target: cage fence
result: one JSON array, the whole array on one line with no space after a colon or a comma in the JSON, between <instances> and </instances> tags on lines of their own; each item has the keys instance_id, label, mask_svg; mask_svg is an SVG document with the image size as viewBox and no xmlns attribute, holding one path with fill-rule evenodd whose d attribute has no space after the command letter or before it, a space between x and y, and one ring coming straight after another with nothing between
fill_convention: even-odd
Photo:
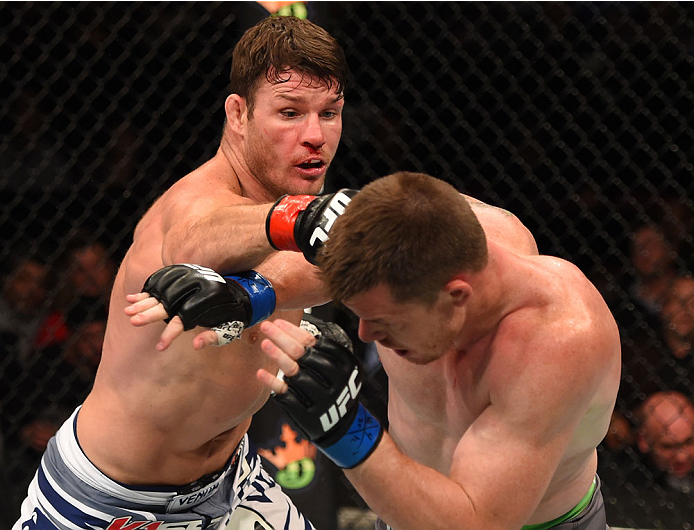
<instances>
[{"instance_id":1,"label":"cage fence","mask_svg":"<svg viewBox=\"0 0 694 530\"><path fill-rule=\"evenodd\" d=\"M692 475L676 484L657 468L643 443L644 403L655 393L676 392L693 400L691 339L694 333L694 300L688 276L692 268L694 96L694 4L682 2L307 2L307 17L330 31L344 47L352 73L347 91L342 143L327 182L327 188L360 187L378 177L400 170L424 172L449 182L465 193L514 213L535 235L540 251L573 261L605 297L620 327L623 349L622 383L609 435L598 450L608 521L613 527L689 529L694 522ZM3 58L0 157L2 300L2 475L5 524L12 523L41 453L40 431L64 419L89 391L113 273L128 248L136 221L168 186L212 156L218 148L233 46L244 30L268 14L255 2L8 2L0 4L0 48ZM322 528L372 528L375 518L342 475L317 456L314 482L289 491ZM375 363L366 396L384 417L387 381ZM270 413L256 434L258 445L277 439L276 417ZM355 322L339 307L326 310L349 328ZM91 342L93 354L76 362L74 351Z\"/></svg>"}]
</instances>

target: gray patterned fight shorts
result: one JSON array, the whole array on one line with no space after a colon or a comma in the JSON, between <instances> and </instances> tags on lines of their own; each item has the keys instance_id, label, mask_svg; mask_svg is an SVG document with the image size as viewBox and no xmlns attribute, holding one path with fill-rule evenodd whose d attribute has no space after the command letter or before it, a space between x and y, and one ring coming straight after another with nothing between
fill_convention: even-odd
<instances>
[{"instance_id":1,"label":"gray patterned fight shorts","mask_svg":"<svg viewBox=\"0 0 694 530\"><path fill-rule=\"evenodd\" d=\"M300 513L280 487L262 467L259 456L250 450L247 435L241 442L236 454L223 470L205 477L189 486L135 487L119 483L106 476L93 465L81 450L76 435L77 409L50 441L37 471L28 489L28 495L21 506L21 516L11 530L203 530L315 530L310 522Z\"/></svg>"}]
</instances>

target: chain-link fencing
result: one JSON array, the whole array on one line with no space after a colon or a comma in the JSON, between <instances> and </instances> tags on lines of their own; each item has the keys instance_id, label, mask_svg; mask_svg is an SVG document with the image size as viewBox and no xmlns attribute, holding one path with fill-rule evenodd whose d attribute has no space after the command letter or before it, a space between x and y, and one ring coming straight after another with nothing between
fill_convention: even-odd
<instances>
[{"instance_id":1,"label":"chain-link fencing","mask_svg":"<svg viewBox=\"0 0 694 530\"><path fill-rule=\"evenodd\" d=\"M673 391L694 399L692 338L694 334L694 288L686 276L692 269L694 117L694 3L488 2L308 2L307 16L330 31L345 48L352 75L346 94L343 140L328 181L328 188L357 187L396 170L422 171L448 181L465 193L515 213L535 235L540 251L571 260L592 280L608 302L620 326L623 345L623 376L614 421L598 455L610 525L616 526L688 529L694 522L693 470L687 477L673 477L658 466L659 445L644 432L651 409L642 405L656 392ZM168 186L212 156L219 144L233 46L244 30L268 14L255 2L118 2L54 3L8 2L0 5L1 98L0 182L3 290L2 313L2 469L4 513L12 520L52 427L88 393L103 331L110 279L128 247L136 221ZM329 506L334 527L355 528L373 523L360 498L338 472L328 478L336 484ZM385 407L385 380L375 367L371 397ZM691 455L694 432L664 452Z\"/></svg>"}]
</instances>

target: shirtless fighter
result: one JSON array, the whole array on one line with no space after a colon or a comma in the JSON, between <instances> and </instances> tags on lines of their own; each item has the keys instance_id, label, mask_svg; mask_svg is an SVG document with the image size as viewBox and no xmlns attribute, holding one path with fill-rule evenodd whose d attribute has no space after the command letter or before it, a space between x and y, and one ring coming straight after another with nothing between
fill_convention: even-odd
<instances>
[{"instance_id":1,"label":"shirtless fighter","mask_svg":"<svg viewBox=\"0 0 694 530\"><path fill-rule=\"evenodd\" d=\"M252 416L266 401L270 392L254 377L259 368L276 374L276 363L261 353L257 322L278 317L298 325L303 308L327 301L313 268L299 252L278 252L267 244L264 225L268 208L283 194L314 194L320 191L341 137L343 90L347 69L343 51L330 35L310 22L290 17L271 17L247 31L234 50L231 77L232 94L225 101L226 118L220 148L212 159L173 185L153 205L137 225L133 241L115 278L102 358L91 394L50 442L14 528L135 530L216 528L282 529L313 528L261 467L259 458L249 450L246 434ZM148 288L165 299L176 316L167 327L161 322L147 327L147 317L140 314L158 301L139 293L150 275L165 265L195 263L204 267L180 265L148 280ZM224 318L217 320L185 298L193 291L204 293ZM212 331L192 328L228 320L235 324ZM221 339L225 346L203 349ZM174 343L173 338L185 328L184 336ZM228 274L224 279L209 268Z\"/></svg>"},{"instance_id":2,"label":"shirtless fighter","mask_svg":"<svg viewBox=\"0 0 694 530\"><path fill-rule=\"evenodd\" d=\"M318 257L325 285L334 300L340 300L359 317L359 336L365 341L375 341L389 380L389 430L387 434L357 399L361 376L352 355L330 341L315 339L283 319L261 323L263 349L285 374L281 380L262 368L257 375L304 432L340 467L372 509L391 527L398 530L472 529L560 529L603 530L607 527L596 469L596 448L607 430L620 378L620 342L616 324L600 294L575 266L558 258L539 255L527 232L500 215L487 215L485 206L469 202L448 184L423 174L397 173L366 185L335 223Z\"/></svg>"}]
</instances>

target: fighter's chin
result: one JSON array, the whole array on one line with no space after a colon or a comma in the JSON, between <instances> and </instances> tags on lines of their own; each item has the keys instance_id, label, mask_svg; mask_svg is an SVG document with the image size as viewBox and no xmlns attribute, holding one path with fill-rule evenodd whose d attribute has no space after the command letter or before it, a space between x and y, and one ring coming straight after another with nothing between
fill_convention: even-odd
<instances>
[{"instance_id":1,"label":"fighter's chin","mask_svg":"<svg viewBox=\"0 0 694 530\"><path fill-rule=\"evenodd\" d=\"M308 176L299 174L297 178L292 179L293 194L309 194L313 195L318 194L323 190L325 179L325 174L318 176Z\"/></svg>"}]
</instances>

